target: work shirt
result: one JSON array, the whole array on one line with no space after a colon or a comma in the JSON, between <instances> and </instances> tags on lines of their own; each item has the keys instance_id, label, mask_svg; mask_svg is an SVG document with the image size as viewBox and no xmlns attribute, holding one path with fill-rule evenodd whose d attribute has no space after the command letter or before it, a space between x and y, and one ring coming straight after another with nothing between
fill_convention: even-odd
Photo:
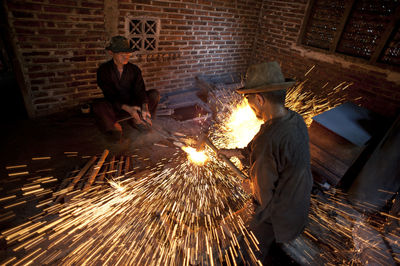
<instances>
[{"instance_id":1,"label":"work shirt","mask_svg":"<svg viewBox=\"0 0 400 266\"><path fill-rule=\"evenodd\" d=\"M113 60L101 64L97 71L97 83L103 92L105 99L111 103L116 110L121 110L122 104L141 107L143 103L148 103L148 101L145 90L145 85L142 76L141 71L138 66L130 63L125 64L121 76Z\"/></svg>"},{"instance_id":2,"label":"work shirt","mask_svg":"<svg viewBox=\"0 0 400 266\"><path fill-rule=\"evenodd\" d=\"M257 134L245 149L244 153L248 153L249 156L250 176L252 183L252 192L258 204L255 210L255 215L253 219L257 223L268 222L272 223L275 237L277 242L287 242L297 237L303 230L307 222L309 209L312 185L313 181L310 168L309 138L307 128L302 117L295 112L289 110L285 116L270 120L263 124Z\"/></svg>"}]
</instances>

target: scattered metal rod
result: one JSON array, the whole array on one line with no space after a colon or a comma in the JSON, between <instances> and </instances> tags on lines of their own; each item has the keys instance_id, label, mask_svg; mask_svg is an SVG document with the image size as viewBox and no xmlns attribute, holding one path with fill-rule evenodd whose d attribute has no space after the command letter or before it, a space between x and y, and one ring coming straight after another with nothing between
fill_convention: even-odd
<instances>
[{"instance_id":1,"label":"scattered metal rod","mask_svg":"<svg viewBox=\"0 0 400 266\"><path fill-rule=\"evenodd\" d=\"M97 157L95 156L93 156L85 165L74 178L67 188L63 189L63 193L58 196L55 200L55 203L59 203L62 199L64 199L66 194L72 190L73 190L74 187L80 180L85 174L88 170L93 164L96 161Z\"/></svg>"},{"instance_id":2,"label":"scattered metal rod","mask_svg":"<svg viewBox=\"0 0 400 266\"><path fill-rule=\"evenodd\" d=\"M88 181L83 189L85 191L89 189L101 168L105 160L109 153L109 150L105 149L101 157L97 163L88 179Z\"/></svg>"}]
</instances>

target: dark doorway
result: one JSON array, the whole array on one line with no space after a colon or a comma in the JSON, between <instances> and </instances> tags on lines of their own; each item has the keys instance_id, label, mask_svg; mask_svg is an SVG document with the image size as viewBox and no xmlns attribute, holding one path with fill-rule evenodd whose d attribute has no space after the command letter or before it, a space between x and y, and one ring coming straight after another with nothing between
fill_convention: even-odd
<instances>
[{"instance_id":1,"label":"dark doorway","mask_svg":"<svg viewBox=\"0 0 400 266\"><path fill-rule=\"evenodd\" d=\"M0 100L0 111L3 116L3 121L10 122L29 118L28 117L22 94L16 78L13 62L15 57L13 49L11 44L7 18L3 5L0 5L0 91L1 95Z\"/></svg>"}]
</instances>

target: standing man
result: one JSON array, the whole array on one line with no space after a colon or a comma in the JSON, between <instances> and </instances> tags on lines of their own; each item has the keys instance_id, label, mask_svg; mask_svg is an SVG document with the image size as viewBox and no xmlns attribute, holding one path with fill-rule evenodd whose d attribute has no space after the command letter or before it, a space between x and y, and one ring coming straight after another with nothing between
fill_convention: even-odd
<instances>
[{"instance_id":1,"label":"standing man","mask_svg":"<svg viewBox=\"0 0 400 266\"><path fill-rule=\"evenodd\" d=\"M130 47L128 40L122 36L113 36L106 49L113 59L100 65L97 71L97 83L103 92L105 99L94 104L93 111L103 129L109 134L120 136L122 132L122 128L118 120L124 117L131 116L129 121L132 126L142 131L150 129L152 123L151 119L154 115L160 98L158 91L154 89L146 91L140 68L129 62L130 57L133 51Z\"/></svg>"},{"instance_id":2,"label":"standing man","mask_svg":"<svg viewBox=\"0 0 400 266\"><path fill-rule=\"evenodd\" d=\"M236 156L248 160L250 180L244 182L243 187L248 193L252 193L256 202L256 206L249 227L259 241L261 254L259 258L263 263L273 242L283 243L291 241L301 234L306 225L308 216L311 192L313 181L310 168L309 140L307 128L302 117L297 113L285 107L286 89L294 84L294 80L285 79L277 62L266 62L248 67L246 85L237 91L246 97L250 106L258 118L264 121L259 131L245 149L221 150L220 153L228 157Z\"/></svg>"}]
</instances>

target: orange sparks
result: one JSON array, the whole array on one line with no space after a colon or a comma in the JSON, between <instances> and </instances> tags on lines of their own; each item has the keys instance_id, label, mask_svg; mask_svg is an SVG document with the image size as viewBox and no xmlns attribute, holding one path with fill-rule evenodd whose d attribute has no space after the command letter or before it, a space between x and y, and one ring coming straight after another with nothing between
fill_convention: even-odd
<instances>
[{"instance_id":1,"label":"orange sparks","mask_svg":"<svg viewBox=\"0 0 400 266\"><path fill-rule=\"evenodd\" d=\"M205 153L204 151L198 151L195 149L191 147L185 146L183 146L182 149L183 150L188 154L188 159L192 162L198 165L202 165L207 161L208 157Z\"/></svg>"},{"instance_id":2,"label":"orange sparks","mask_svg":"<svg viewBox=\"0 0 400 266\"><path fill-rule=\"evenodd\" d=\"M262 125L263 121L258 119L255 115L248 103L246 99L245 99L239 103L233 111L226 125L226 132L230 141L225 142L230 146L227 148L242 148L246 146L257 133Z\"/></svg>"}]
</instances>

